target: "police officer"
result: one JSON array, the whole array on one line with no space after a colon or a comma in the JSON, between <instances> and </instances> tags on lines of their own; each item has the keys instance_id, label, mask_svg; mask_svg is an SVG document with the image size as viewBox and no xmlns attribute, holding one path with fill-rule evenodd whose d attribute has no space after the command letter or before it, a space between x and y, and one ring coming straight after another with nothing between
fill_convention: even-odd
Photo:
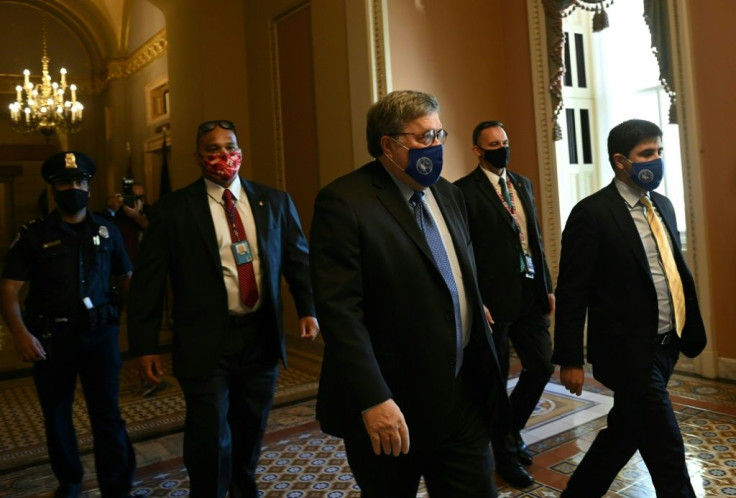
<instances>
[{"instance_id":1,"label":"police officer","mask_svg":"<svg viewBox=\"0 0 736 498\"><path fill-rule=\"evenodd\" d=\"M131 264L125 252L119 231L113 224L88 211L89 183L95 172L94 161L80 152L62 152L49 158L42 166L42 176L52 187L57 208L46 217L24 225L10 249L0 282L0 305L2 314L12 333L17 353L21 360L33 362L33 375L44 417L48 451L53 471L60 484L54 497L80 497L82 492L82 469L72 417L72 407L77 377L81 378L93 433L96 470L102 497L129 496L135 464L135 457L118 407L119 377L121 362L117 334L120 301L111 290L111 276L116 276L119 288L126 292L131 274ZM20 306L19 294L26 281L31 282L23 311Z\"/></svg>"}]
</instances>

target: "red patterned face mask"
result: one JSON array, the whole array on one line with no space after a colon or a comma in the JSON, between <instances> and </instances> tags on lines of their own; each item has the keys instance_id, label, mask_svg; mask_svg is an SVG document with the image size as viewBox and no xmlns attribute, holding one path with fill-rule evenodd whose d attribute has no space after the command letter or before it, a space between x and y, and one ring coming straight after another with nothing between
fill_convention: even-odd
<instances>
[{"instance_id":1,"label":"red patterned face mask","mask_svg":"<svg viewBox=\"0 0 736 498\"><path fill-rule=\"evenodd\" d=\"M200 156L200 164L209 174L223 181L229 182L238 174L242 161L242 153L239 149L231 153L210 154L205 156Z\"/></svg>"}]
</instances>

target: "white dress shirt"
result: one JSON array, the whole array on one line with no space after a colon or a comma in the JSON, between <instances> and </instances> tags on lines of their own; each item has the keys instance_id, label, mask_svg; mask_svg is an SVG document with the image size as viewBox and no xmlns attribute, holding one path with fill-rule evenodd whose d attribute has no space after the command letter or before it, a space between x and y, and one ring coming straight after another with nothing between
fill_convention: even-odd
<instances>
[{"instance_id":1,"label":"white dress shirt","mask_svg":"<svg viewBox=\"0 0 736 498\"><path fill-rule=\"evenodd\" d=\"M221 259L223 275L228 297L228 310L231 315L241 315L256 310L261 306L262 299L262 268L259 255L257 240L257 233L251 208L239 178L236 178L228 188L234 196L234 201L244 227L252 255L256 282L259 293L259 298L252 309L241 303L237 267L232 250L232 242L229 225L222 197L225 188L205 178L209 206L214 224L218 248Z\"/></svg>"},{"instance_id":2,"label":"white dress shirt","mask_svg":"<svg viewBox=\"0 0 736 498\"><path fill-rule=\"evenodd\" d=\"M653 280L657 295L659 314L658 333L662 334L673 330L675 326L672 306L666 277L655 239L652 233L651 228L647 220L645 208L639 200L644 194L648 196L647 192L635 189L615 177L614 182L618 191L623 198L635 224L642 241ZM672 243L667 236L668 241L672 248Z\"/></svg>"}]
</instances>

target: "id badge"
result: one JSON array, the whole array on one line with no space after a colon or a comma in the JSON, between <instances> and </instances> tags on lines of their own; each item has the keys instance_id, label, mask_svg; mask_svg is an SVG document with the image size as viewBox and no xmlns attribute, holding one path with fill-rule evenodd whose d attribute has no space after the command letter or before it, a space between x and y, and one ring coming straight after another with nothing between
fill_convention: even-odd
<instances>
[{"instance_id":1,"label":"id badge","mask_svg":"<svg viewBox=\"0 0 736 498\"><path fill-rule=\"evenodd\" d=\"M525 257L525 261L526 267L525 276L526 278L533 279L535 275L535 270L533 260L531 256L532 255L526 254L523 256Z\"/></svg>"},{"instance_id":2,"label":"id badge","mask_svg":"<svg viewBox=\"0 0 736 498\"><path fill-rule=\"evenodd\" d=\"M252 262L253 258L251 250L248 241L241 241L232 244L231 246L233 253L235 261L238 266Z\"/></svg>"}]
</instances>

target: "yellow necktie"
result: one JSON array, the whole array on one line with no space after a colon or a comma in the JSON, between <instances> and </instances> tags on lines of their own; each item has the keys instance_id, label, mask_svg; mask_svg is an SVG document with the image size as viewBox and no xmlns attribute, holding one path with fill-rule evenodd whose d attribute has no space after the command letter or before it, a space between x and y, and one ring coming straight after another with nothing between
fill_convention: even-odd
<instances>
[{"instance_id":1,"label":"yellow necktie","mask_svg":"<svg viewBox=\"0 0 736 498\"><path fill-rule=\"evenodd\" d=\"M639 200L646 207L646 217L657 244L661 261L663 266L669 289L675 317L675 327L678 337L681 336L685 321L685 303L683 287L669 243L665 227L659 217L655 213L652 205L649 199L644 196Z\"/></svg>"}]
</instances>

